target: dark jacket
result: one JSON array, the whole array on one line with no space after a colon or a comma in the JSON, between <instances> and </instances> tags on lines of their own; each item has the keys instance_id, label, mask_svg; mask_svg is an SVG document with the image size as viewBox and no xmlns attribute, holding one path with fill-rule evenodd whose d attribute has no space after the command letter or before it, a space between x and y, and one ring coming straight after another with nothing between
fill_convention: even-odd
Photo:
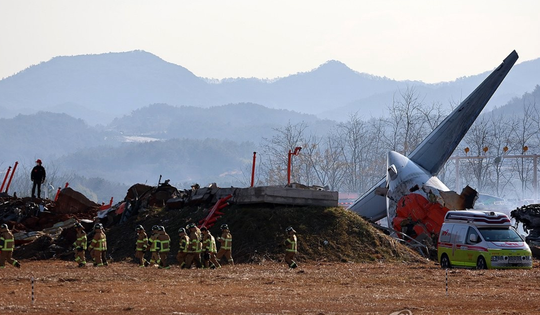
<instances>
[{"instance_id":1,"label":"dark jacket","mask_svg":"<svg viewBox=\"0 0 540 315\"><path fill-rule=\"evenodd\" d=\"M42 182L45 180L46 176L45 168L44 167L40 165L36 165L32 170L31 175L31 179L32 181L41 183Z\"/></svg>"}]
</instances>

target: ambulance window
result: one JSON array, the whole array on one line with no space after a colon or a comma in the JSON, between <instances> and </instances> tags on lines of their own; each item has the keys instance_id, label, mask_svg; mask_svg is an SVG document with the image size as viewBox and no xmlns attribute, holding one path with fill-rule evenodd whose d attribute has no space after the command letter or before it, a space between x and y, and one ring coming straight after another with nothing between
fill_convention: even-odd
<instances>
[{"instance_id":1,"label":"ambulance window","mask_svg":"<svg viewBox=\"0 0 540 315\"><path fill-rule=\"evenodd\" d=\"M480 242L481 241L480 237L475 229L471 227L470 226L467 233L466 240L467 244L476 244ZM471 235L473 235L472 239L476 239L476 241L475 242L471 241Z\"/></svg>"},{"instance_id":2,"label":"ambulance window","mask_svg":"<svg viewBox=\"0 0 540 315\"><path fill-rule=\"evenodd\" d=\"M440 232L439 241L448 243L451 242L451 234L453 226L452 224L445 224L442 228Z\"/></svg>"},{"instance_id":3,"label":"ambulance window","mask_svg":"<svg viewBox=\"0 0 540 315\"><path fill-rule=\"evenodd\" d=\"M466 243L465 239L467 228L466 226L457 226L454 229L455 231L457 227L457 231L455 233L455 238L454 242L457 244L464 244Z\"/></svg>"}]
</instances>

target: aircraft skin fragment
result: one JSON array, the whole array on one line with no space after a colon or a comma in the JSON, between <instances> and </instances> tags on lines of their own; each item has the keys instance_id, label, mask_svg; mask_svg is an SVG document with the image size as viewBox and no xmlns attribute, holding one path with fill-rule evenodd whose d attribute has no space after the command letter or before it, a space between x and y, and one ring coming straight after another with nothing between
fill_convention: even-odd
<instances>
[{"instance_id":1,"label":"aircraft skin fragment","mask_svg":"<svg viewBox=\"0 0 540 315\"><path fill-rule=\"evenodd\" d=\"M389 151L387 159L388 168L397 170L395 177L390 175L390 171L388 172L387 181L388 192L386 197L387 203L386 207L387 211L387 218L389 227L393 226L393 220L396 216L398 205L402 200L403 196L410 194L416 194L420 195L427 200L434 202L438 200L442 200L439 191L450 191L437 177L433 176L428 172L408 158L395 151Z\"/></svg>"},{"instance_id":2,"label":"aircraft skin fragment","mask_svg":"<svg viewBox=\"0 0 540 315\"><path fill-rule=\"evenodd\" d=\"M436 176L463 138L487 103L515 63L518 58L518 54L513 50L504 60L481 84L432 131L408 157L411 161L419 166L433 176ZM379 182L368 191L358 198L348 209L356 212L368 220L374 222L388 216L387 215L386 197L381 194L375 193L387 188L387 183L386 178L382 178Z\"/></svg>"}]
</instances>

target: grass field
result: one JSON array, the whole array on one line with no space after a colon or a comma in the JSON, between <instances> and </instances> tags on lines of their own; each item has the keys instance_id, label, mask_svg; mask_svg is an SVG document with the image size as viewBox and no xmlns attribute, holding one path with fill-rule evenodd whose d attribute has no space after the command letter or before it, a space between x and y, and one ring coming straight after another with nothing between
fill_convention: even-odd
<instances>
[{"instance_id":1,"label":"grass field","mask_svg":"<svg viewBox=\"0 0 540 315\"><path fill-rule=\"evenodd\" d=\"M287 269L285 264L267 261L260 264L240 264L215 270L180 269L174 264L171 269L140 268L128 262L116 262L107 267L76 268L74 263L57 260L44 261L24 261L21 270L10 267L0 270L0 314L228 314L540 314L540 266L536 260L533 270L479 270L449 269L448 273L433 262L415 263L306 263L295 269ZM32 304L31 277L34 277L35 300ZM448 274L448 292L445 286Z\"/></svg>"}]
</instances>

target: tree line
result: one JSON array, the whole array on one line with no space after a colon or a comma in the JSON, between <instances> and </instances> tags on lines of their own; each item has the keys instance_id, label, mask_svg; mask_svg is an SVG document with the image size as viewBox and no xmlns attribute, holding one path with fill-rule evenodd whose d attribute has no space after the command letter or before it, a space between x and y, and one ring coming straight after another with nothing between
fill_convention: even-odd
<instances>
[{"instance_id":1,"label":"tree line","mask_svg":"<svg viewBox=\"0 0 540 315\"><path fill-rule=\"evenodd\" d=\"M365 119L353 113L346 122L337 124L329 134L319 136L306 132L309 126L305 123L290 123L283 127L275 129L275 136L264 138L256 175L257 185L280 185L287 182L288 151L302 146L301 154L292 157L291 181L309 185L326 186L330 189L342 192L362 193L371 187L385 176L387 154L390 149L407 156L448 114L440 103L425 104L414 87L408 87L404 90L396 92L387 117ZM540 144L540 111L537 106L540 95L540 86L531 93L527 93L521 98L512 100L513 114L496 110L480 115L438 176L449 188L458 192L468 184L481 193L512 199L536 199L535 165Z\"/></svg>"}]
</instances>

